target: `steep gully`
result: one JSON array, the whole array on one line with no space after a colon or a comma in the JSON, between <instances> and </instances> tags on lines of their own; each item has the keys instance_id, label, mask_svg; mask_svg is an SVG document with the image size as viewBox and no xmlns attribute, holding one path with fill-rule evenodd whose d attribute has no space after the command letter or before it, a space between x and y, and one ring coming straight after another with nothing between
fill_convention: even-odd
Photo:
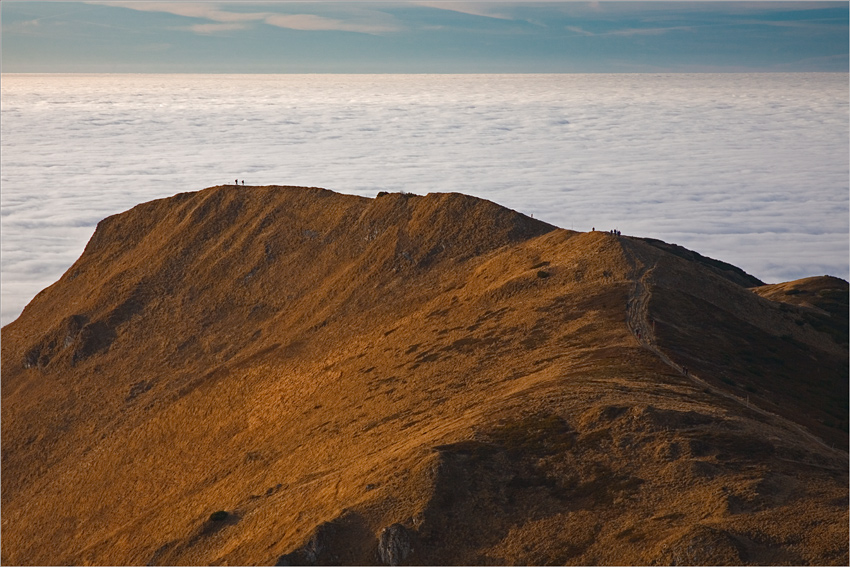
<instances>
[{"instance_id":1,"label":"steep gully","mask_svg":"<svg viewBox=\"0 0 850 567\"><path fill-rule=\"evenodd\" d=\"M619 237L620 243L626 258L631 265L634 283L627 305L627 325L640 344L655 355L669 367L701 388L715 395L721 396L759 414L775 425L795 431L808 440L820 446L835 456L844 456L842 452L830 446L801 426L781 416L763 409L732 393L714 386L696 375L689 369L673 361L669 356L659 349L649 313L649 305L651 294L649 282L656 264L650 265L650 261L629 237Z\"/></svg>"}]
</instances>

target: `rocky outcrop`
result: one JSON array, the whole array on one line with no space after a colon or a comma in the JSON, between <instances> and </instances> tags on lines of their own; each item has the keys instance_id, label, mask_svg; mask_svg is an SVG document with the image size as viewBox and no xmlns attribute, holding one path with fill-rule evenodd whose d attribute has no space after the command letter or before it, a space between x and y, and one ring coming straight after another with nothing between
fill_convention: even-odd
<instances>
[{"instance_id":1,"label":"rocky outcrop","mask_svg":"<svg viewBox=\"0 0 850 567\"><path fill-rule=\"evenodd\" d=\"M375 548L375 536L369 529L363 517L356 512L346 511L340 516L330 521L324 522L317 526L303 545L292 551L278 557L275 565L299 565L303 566L322 565L344 565L362 563L362 558Z\"/></svg>"},{"instance_id":2,"label":"rocky outcrop","mask_svg":"<svg viewBox=\"0 0 850 567\"><path fill-rule=\"evenodd\" d=\"M413 551L411 539L407 529L401 524L395 523L383 529L379 535L378 546L378 555L381 562L385 565L396 566L401 564Z\"/></svg>"}]
</instances>

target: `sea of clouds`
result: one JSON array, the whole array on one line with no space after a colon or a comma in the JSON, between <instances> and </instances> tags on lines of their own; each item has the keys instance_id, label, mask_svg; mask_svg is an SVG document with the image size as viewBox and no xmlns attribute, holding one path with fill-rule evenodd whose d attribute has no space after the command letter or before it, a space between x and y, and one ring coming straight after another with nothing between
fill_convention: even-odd
<instances>
[{"instance_id":1,"label":"sea of clouds","mask_svg":"<svg viewBox=\"0 0 850 567\"><path fill-rule=\"evenodd\" d=\"M373 196L379 191L460 192L480 196L562 227L580 230L619 228L624 234L657 237L736 265L770 283L826 273L848 279L850 147L847 74L454 75L2 75L1 231L2 236L0 322L10 323L36 293L53 282L79 257L98 220L144 201L244 179L247 185L281 184L325 187L339 192Z\"/></svg>"}]
</instances>

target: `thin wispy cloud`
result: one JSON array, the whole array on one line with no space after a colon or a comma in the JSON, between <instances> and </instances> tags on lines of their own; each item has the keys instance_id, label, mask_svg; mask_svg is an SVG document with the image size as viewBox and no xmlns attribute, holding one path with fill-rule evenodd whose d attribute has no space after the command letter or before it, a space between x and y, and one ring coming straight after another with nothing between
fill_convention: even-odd
<instances>
[{"instance_id":1,"label":"thin wispy cloud","mask_svg":"<svg viewBox=\"0 0 850 567\"><path fill-rule=\"evenodd\" d=\"M250 25L242 23L207 23L205 24L195 24L183 27L176 27L172 29L189 31L195 33L205 35L233 31L239 31L249 29Z\"/></svg>"},{"instance_id":2,"label":"thin wispy cloud","mask_svg":"<svg viewBox=\"0 0 850 567\"><path fill-rule=\"evenodd\" d=\"M600 32L589 31L576 26L564 26L567 30L582 36L593 37L617 36L622 37L639 36L643 35L648 36L660 35L673 32L689 31L693 31L693 26L675 26L663 27L641 28L631 28L611 30Z\"/></svg>"},{"instance_id":3,"label":"thin wispy cloud","mask_svg":"<svg viewBox=\"0 0 850 567\"><path fill-rule=\"evenodd\" d=\"M739 25L757 25L784 28L791 28L823 31L840 29L845 31L848 27L848 23L836 23L830 20L820 20L816 19L792 21L770 20L751 20L739 20L731 23Z\"/></svg>"},{"instance_id":4,"label":"thin wispy cloud","mask_svg":"<svg viewBox=\"0 0 850 567\"><path fill-rule=\"evenodd\" d=\"M388 22L348 21L307 14L271 14L262 19L265 24L287 29L316 31L327 30L344 31L371 34L395 32L401 31L401 27Z\"/></svg>"},{"instance_id":5,"label":"thin wispy cloud","mask_svg":"<svg viewBox=\"0 0 850 567\"><path fill-rule=\"evenodd\" d=\"M208 20L212 23L195 24L177 28L201 34L250 29L250 24L265 24L279 28L306 31L341 31L370 34L387 33L401 31L401 27L385 14L371 11L367 14L346 19L324 17L316 14L270 12L272 11L250 12L236 11L225 9L225 5L205 3L141 2L88 2L92 4L117 7L146 12L157 12L191 18ZM279 3L277 7L285 7L285 4Z\"/></svg>"},{"instance_id":6,"label":"thin wispy cloud","mask_svg":"<svg viewBox=\"0 0 850 567\"><path fill-rule=\"evenodd\" d=\"M565 29L576 34L591 37L596 35L595 33L581 28L577 26L565 26Z\"/></svg>"},{"instance_id":7,"label":"thin wispy cloud","mask_svg":"<svg viewBox=\"0 0 850 567\"><path fill-rule=\"evenodd\" d=\"M504 20L513 20L517 18L507 13L505 10L518 2L452 2L430 1L418 1L413 3L415 4L424 7L450 11L464 14L489 18Z\"/></svg>"},{"instance_id":8,"label":"thin wispy cloud","mask_svg":"<svg viewBox=\"0 0 850 567\"><path fill-rule=\"evenodd\" d=\"M185 17L205 19L217 22L241 22L262 20L266 13L256 13L234 12L220 9L218 4L203 2L153 2L89 1L88 4L116 7L145 12L161 12Z\"/></svg>"}]
</instances>

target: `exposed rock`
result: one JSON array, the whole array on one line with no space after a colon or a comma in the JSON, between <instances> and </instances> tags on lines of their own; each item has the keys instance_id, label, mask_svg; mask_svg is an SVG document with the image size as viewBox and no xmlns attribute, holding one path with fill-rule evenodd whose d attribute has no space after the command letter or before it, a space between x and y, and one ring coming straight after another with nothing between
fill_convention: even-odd
<instances>
[{"instance_id":1,"label":"exposed rock","mask_svg":"<svg viewBox=\"0 0 850 567\"><path fill-rule=\"evenodd\" d=\"M74 352L73 361L78 362L107 349L116 337L115 331L106 322L100 321L96 321L86 325L80 331L79 343Z\"/></svg>"},{"instance_id":2,"label":"exposed rock","mask_svg":"<svg viewBox=\"0 0 850 567\"><path fill-rule=\"evenodd\" d=\"M362 518L359 514L346 511L341 516L317 526L305 544L301 547L289 553L280 556L276 561L276 565L338 565L356 563L353 559L366 548L370 547L374 550L374 536L367 530Z\"/></svg>"},{"instance_id":3,"label":"exposed rock","mask_svg":"<svg viewBox=\"0 0 850 567\"><path fill-rule=\"evenodd\" d=\"M37 366L41 355L40 345L31 348L26 354L23 361L23 367L27 369L33 368Z\"/></svg>"},{"instance_id":4,"label":"exposed rock","mask_svg":"<svg viewBox=\"0 0 850 567\"><path fill-rule=\"evenodd\" d=\"M22 364L24 368L36 368L43 369L48 366L53 358L67 348L75 344L86 326L87 316L76 314L66 318L59 327L55 328L44 335L37 344L33 345L26 353Z\"/></svg>"},{"instance_id":5,"label":"exposed rock","mask_svg":"<svg viewBox=\"0 0 850 567\"><path fill-rule=\"evenodd\" d=\"M87 322L87 318L82 315L71 315L66 321L66 331L63 343L63 348L67 348L73 344L77 338L80 332Z\"/></svg>"},{"instance_id":6,"label":"exposed rock","mask_svg":"<svg viewBox=\"0 0 850 567\"><path fill-rule=\"evenodd\" d=\"M378 554L380 559L383 564L393 566L398 565L406 559L412 551L411 540L410 536L406 528L398 522L383 529L380 534L378 545Z\"/></svg>"}]
</instances>

